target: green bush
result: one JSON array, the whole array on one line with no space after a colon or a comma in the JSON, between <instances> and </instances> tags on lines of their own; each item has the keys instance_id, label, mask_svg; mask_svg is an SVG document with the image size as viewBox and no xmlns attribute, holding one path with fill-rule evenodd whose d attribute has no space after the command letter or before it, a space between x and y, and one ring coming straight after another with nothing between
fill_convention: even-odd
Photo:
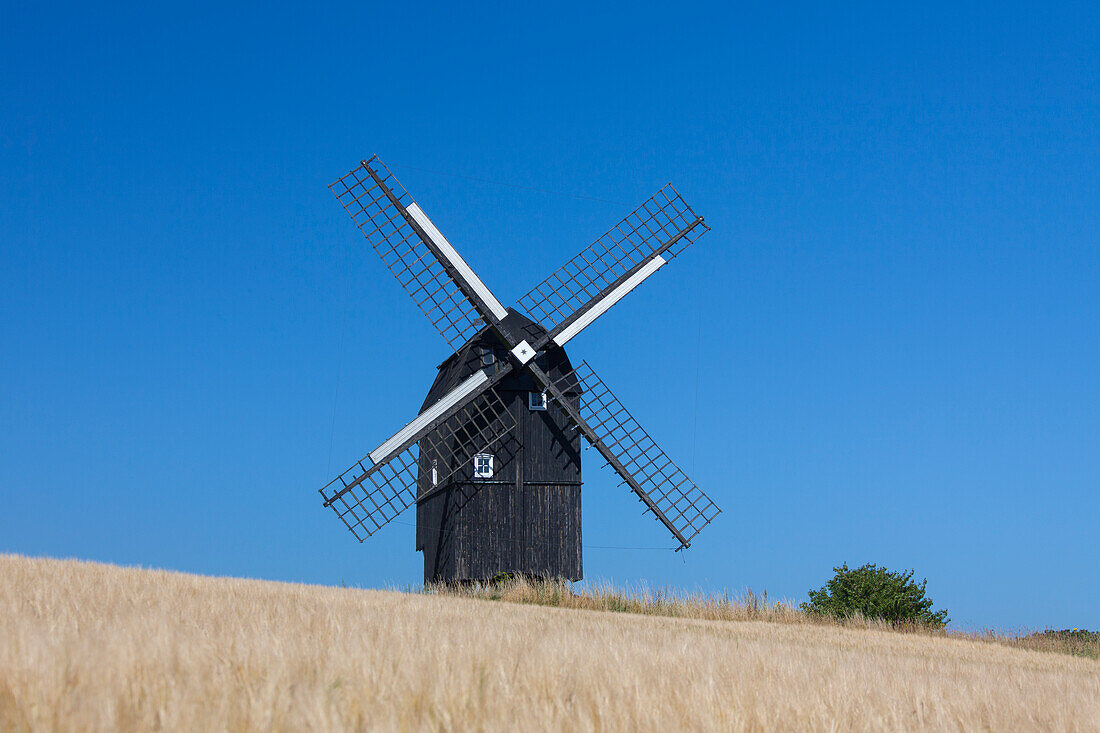
<instances>
[{"instance_id":1,"label":"green bush","mask_svg":"<svg viewBox=\"0 0 1100 733\"><path fill-rule=\"evenodd\" d=\"M809 591L810 602L800 604L803 610L811 613L839 618L860 614L867 618L881 619L898 626L914 625L943 628L949 620L946 610L932 611L933 600L925 597L926 578L918 584L912 580L914 571L894 572L870 563L852 570L844 564L834 568L835 574L821 589Z\"/></svg>"}]
</instances>

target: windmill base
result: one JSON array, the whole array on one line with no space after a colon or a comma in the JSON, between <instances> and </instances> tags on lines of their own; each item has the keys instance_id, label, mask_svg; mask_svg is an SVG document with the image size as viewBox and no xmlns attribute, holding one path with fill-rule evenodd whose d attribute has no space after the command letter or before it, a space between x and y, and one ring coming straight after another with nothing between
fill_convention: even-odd
<instances>
[{"instance_id":1,"label":"windmill base","mask_svg":"<svg viewBox=\"0 0 1100 733\"><path fill-rule=\"evenodd\" d=\"M424 583L483 582L506 573L542 578L575 581L582 579L580 484L524 484L519 486L514 482L472 482L455 485L418 506L418 524L423 527L439 527L435 538L425 537L419 548L424 552Z\"/></svg>"}]
</instances>

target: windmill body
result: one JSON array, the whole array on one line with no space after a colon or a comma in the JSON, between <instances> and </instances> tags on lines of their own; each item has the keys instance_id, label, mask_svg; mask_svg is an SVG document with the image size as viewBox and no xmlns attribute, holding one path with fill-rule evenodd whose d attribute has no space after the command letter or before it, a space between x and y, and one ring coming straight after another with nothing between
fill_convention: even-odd
<instances>
[{"instance_id":1,"label":"windmill body","mask_svg":"<svg viewBox=\"0 0 1100 733\"><path fill-rule=\"evenodd\" d=\"M416 517L416 549L423 552L425 583L483 580L504 572L531 576L577 580L582 578L581 513L581 438L564 412L556 406L528 373L512 371L495 388L516 426L501 442L479 454L482 446L468 443L465 430L447 440L433 434L440 452L421 451L418 462ZM509 351L493 331L481 331L443 363L422 408L422 412L481 369L493 373L509 361ZM553 344L534 359L554 382L565 378L574 371L563 348ZM511 309L503 322L531 344L546 334L543 328ZM579 407L579 383L562 392L573 405ZM440 481L440 466L459 466L447 481Z\"/></svg>"},{"instance_id":2,"label":"windmill body","mask_svg":"<svg viewBox=\"0 0 1100 733\"><path fill-rule=\"evenodd\" d=\"M523 312L505 308L386 167L371 157L330 187L383 261L453 350L443 363L417 417L319 490L325 502L361 543L414 504L417 512L416 548L424 553L425 581L480 581L502 572L577 580L582 576L580 447L584 444L596 450L648 512L667 528L683 549L721 511L663 451L586 362L572 363L562 347L708 230L670 183L517 301Z\"/></svg>"}]
</instances>

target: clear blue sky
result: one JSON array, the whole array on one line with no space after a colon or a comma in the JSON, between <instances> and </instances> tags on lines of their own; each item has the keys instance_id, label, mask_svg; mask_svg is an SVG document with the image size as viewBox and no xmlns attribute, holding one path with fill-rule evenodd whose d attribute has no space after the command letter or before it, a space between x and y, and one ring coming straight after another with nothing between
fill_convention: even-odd
<instances>
[{"instance_id":1,"label":"clear blue sky","mask_svg":"<svg viewBox=\"0 0 1100 733\"><path fill-rule=\"evenodd\" d=\"M221 574L374 587L421 580L410 514L361 546L320 503L317 488L412 418L448 348L371 252L326 185L377 152L502 300L513 301L670 179L714 230L569 345L571 356L588 360L657 438L725 511L688 552L586 548L587 576L692 590L753 589L800 600L842 561L914 568L960 627L1100 627L1100 18L1097 4L871 4L843 8L646 5L628 11L548 4L535 12L504 4L472 9L401 4L245 7L8 3L0 38L0 550ZM599 546L669 547L671 538L588 452L585 466L584 543Z\"/></svg>"}]
</instances>

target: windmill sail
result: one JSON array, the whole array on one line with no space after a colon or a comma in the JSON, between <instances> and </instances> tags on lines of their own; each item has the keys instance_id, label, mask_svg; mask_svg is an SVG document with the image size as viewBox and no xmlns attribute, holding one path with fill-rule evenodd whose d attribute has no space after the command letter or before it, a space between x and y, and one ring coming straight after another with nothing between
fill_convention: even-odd
<instances>
[{"instance_id":1,"label":"windmill sail","mask_svg":"<svg viewBox=\"0 0 1100 733\"><path fill-rule=\"evenodd\" d=\"M418 464L422 457L436 462L436 481L441 485L470 462L474 455L492 449L514 430L516 423L495 389L482 380L474 388L484 390L470 401L454 403L439 417L421 426L420 435L408 436L419 440L410 444L406 440L372 464L370 456L364 457L320 490L325 502L361 542L416 502Z\"/></svg>"},{"instance_id":2,"label":"windmill sail","mask_svg":"<svg viewBox=\"0 0 1100 733\"><path fill-rule=\"evenodd\" d=\"M595 447L607 449L617 460L609 462L638 495L686 548L693 537L720 513L720 509L664 452L634 418L586 362L582 362L573 372L560 379L555 385L562 391L580 386L580 415L586 425L582 431Z\"/></svg>"},{"instance_id":3,"label":"windmill sail","mask_svg":"<svg viewBox=\"0 0 1100 733\"><path fill-rule=\"evenodd\" d=\"M563 344L656 269L679 253L709 229L671 185L667 184L628 216L517 301L531 317L538 321Z\"/></svg>"},{"instance_id":4,"label":"windmill sail","mask_svg":"<svg viewBox=\"0 0 1100 733\"><path fill-rule=\"evenodd\" d=\"M330 189L395 277L448 343L454 351L486 324L477 306L464 291L465 282L460 285L455 278L463 275L451 262L436 255L437 242L443 242L459 263L465 265L392 173L376 158L371 158L332 184Z\"/></svg>"}]
</instances>

